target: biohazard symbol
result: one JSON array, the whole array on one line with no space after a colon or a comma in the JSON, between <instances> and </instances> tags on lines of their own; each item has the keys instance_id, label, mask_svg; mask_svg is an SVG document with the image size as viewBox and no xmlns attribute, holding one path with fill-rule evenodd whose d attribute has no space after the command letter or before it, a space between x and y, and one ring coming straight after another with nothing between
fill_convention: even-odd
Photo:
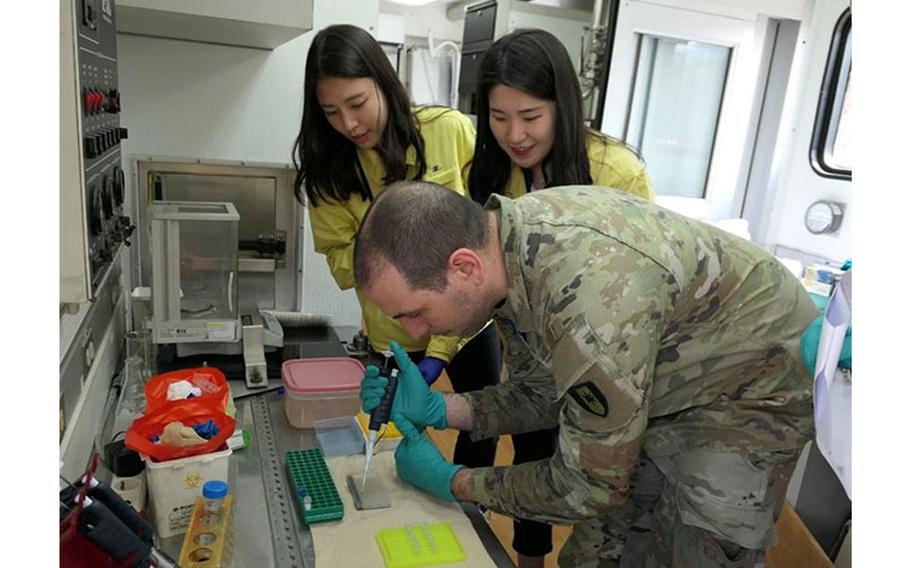
<instances>
[{"instance_id":1,"label":"biohazard symbol","mask_svg":"<svg viewBox=\"0 0 910 568\"><path fill-rule=\"evenodd\" d=\"M188 488L194 489L200 487L202 483L202 477L197 473L193 474L187 475L184 481L184 485Z\"/></svg>"},{"instance_id":2,"label":"biohazard symbol","mask_svg":"<svg viewBox=\"0 0 910 568\"><path fill-rule=\"evenodd\" d=\"M609 410L607 399L601 391L589 380L572 388L569 393L578 404L591 413L601 417L607 417Z\"/></svg>"}]
</instances>

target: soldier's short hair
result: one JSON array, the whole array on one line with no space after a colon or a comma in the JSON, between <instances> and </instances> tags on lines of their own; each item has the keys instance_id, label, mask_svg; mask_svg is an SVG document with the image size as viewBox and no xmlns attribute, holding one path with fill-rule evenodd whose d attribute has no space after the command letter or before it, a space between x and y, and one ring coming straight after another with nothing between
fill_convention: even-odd
<instances>
[{"instance_id":1,"label":"soldier's short hair","mask_svg":"<svg viewBox=\"0 0 910 568\"><path fill-rule=\"evenodd\" d=\"M376 272L388 264L395 267L413 289L441 291L447 287L446 271L450 254L459 248L482 249L488 244L487 214L481 205L435 183L419 181L402 181L390 185L376 198L367 211L355 240L354 259L355 279L361 289L368 288Z\"/></svg>"}]
</instances>

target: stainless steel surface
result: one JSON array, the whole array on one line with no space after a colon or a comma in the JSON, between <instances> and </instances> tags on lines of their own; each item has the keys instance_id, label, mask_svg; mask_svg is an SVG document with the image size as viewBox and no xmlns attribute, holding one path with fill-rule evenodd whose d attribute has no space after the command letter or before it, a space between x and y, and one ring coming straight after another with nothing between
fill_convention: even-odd
<instances>
[{"instance_id":1,"label":"stainless steel surface","mask_svg":"<svg viewBox=\"0 0 910 568\"><path fill-rule=\"evenodd\" d=\"M153 565L159 568L179 568L177 561L160 551L154 548L153 547L150 553L150 558L154 561Z\"/></svg>"},{"instance_id":2,"label":"stainless steel surface","mask_svg":"<svg viewBox=\"0 0 910 568\"><path fill-rule=\"evenodd\" d=\"M371 478L368 485L363 481L363 477L355 474L348 474L346 477L346 483L352 497L355 508L359 510L369 510L374 509L387 508L391 506L391 502L388 490L382 479L375 477Z\"/></svg>"},{"instance_id":3,"label":"stainless steel surface","mask_svg":"<svg viewBox=\"0 0 910 568\"><path fill-rule=\"evenodd\" d=\"M276 271L276 263L275 259L267 258L246 258L242 257L238 259L238 271L243 272L271 273Z\"/></svg>"},{"instance_id":4,"label":"stainless steel surface","mask_svg":"<svg viewBox=\"0 0 910 568\"><path fill-rule=\"evenodd\" d=\"M231 381L231 389L235 403L240 399L251 396L264 394L266 392L276 390L283 387L281 378L270 378L268 381L267 386L253 389L247 388L245 382L239 381Z\"/></svg>"},{"instance_id":5,"label":"stainless steel surface","mask_svg":"<svg viewBox=\"0 0 910 568\"><path fill-rule=\"evenodd\" d=\"M279 430L273 427L270 406L270 401L277 401L281 406L280 397L273 395L250 398L248 403L253 412L256 429L256 439L259 452L261 478L263 483L268 511L268 519L277 566L296 566L302 562L306 565L315 565L315 556L309 531L301 528L297 514L293 495L288 484L284 467L282 467L284 453L288 450L278 435ZM311 439L309 446L315 445ZM254 564L241 563L245 566Z\"/></svg>"},{"instance_id":6,"label":"stainless steel surface","mask_svg":"<svg viewBox=\"0 0 910 568\"><path fill-rule=\"evenodd\" d=\"M229 480L230 492L234 497L234 548L233 565L241 567L315 567L315 558L309 529L299 521L285 472L284 453L292 449L316 448L315 432L311 430L296 430L287 425L283 408L283 398L276 392L268 392L239 400L235 399L237 428L249 430L252 442L246 448L233 452L229 464ZM161 539L161 549L175 557L179 555L183 535Z\"/></svg>"},{"instance_id":7,"label":"stainless steel surface","mask_svg":"<svg viewBox=\"0 0 910 568\"><path fill-rule=\"evenodd\" d=\"M315 553L309 528L300 521L285 470L284 453L289 450L315 448L317 444L314 430L303 430L290 427L284 415L283 397L277 392L268 392L239 399L235 398L237 427L251 431L251 445L232 454L229 467L229 482L236 509L234 513L234 567L315 567ZM473 504L461 505L491 558L497 566L512 567L512 563L483 516ZM161 549L175 557L179 555L183 535L161 540Z\"/></svg>"}]
</instances>

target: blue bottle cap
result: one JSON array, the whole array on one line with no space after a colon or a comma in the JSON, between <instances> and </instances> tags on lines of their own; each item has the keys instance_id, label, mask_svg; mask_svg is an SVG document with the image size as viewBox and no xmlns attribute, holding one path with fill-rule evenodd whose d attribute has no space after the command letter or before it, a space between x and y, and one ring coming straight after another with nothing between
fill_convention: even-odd
<instances>
[{"instance_id":1,"label":"blue bottle cap","mask_svg":"<svg viewBox=\"0 0 910 568\"><path fill-rule=\"evenodd\" d=\"M214 480L208 481L203 485L203 497L211 499L223 499L228 493L228 485L226 482L218 480Z\"/></svg>"}]
</instances>

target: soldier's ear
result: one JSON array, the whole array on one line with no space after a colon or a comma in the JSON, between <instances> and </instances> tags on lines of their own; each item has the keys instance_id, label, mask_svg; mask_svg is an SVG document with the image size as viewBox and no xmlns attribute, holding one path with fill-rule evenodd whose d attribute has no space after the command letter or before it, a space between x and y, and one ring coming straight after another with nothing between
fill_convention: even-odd
<instances>
[{"instance_id":1,"label":"soldier's ear","mask_svg":"<svg viewBox=\"0 0 910 568\"><path fill-rule=\"evenodd\" d=\"M449 278L464 283L470 283L477 284L483 281L485 267L481 258L474 250L467 248L459 248L452 252L449 258L448 267Z\"/></svg>"}]
</instances>

